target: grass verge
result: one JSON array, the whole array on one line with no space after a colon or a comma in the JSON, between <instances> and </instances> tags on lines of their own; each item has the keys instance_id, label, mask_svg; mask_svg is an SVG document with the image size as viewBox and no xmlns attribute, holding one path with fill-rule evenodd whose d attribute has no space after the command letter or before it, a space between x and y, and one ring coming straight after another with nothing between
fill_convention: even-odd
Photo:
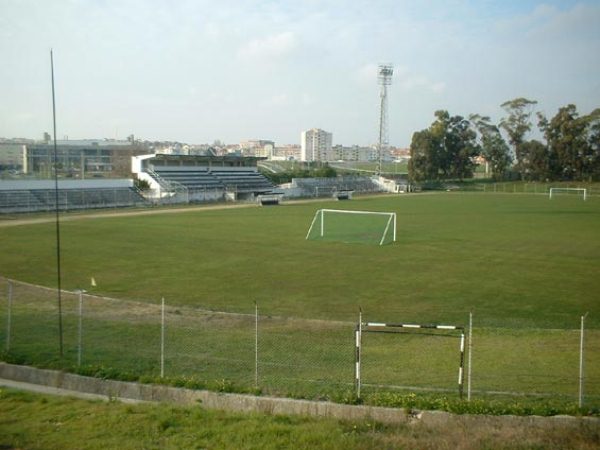
<instances>
[{"instance_id":1,"label":"grass verge","mask_svg":"<svg viewBox=\"0 0 600 450\"><path fill-rule=\"evenodd\" d=\"M277 449L289 448L302 449L376 449L419 448L436 449L459 448L467 450L484 448L505 449L553 449L576 448L585 450L599 448L600 434L597 427L583 423L578 428L558 423L552 426L537 424L497 424L484 421L432 426L426 426L420 423L390 426L369 422L348 422L325 419L254 414L237 414L206 410L200 407L179 407L146 404L128 405L122 403L81 400L0 389L0 449L87 449L91 450L111 448L128 449Z\"/></svg>"}]
</instances>

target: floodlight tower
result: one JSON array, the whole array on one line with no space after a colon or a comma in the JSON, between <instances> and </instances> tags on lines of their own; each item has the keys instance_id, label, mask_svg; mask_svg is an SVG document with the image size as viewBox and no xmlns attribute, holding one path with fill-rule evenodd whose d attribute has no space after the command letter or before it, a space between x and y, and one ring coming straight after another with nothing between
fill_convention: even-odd
<instances>
[{"instance_id":1,"label":"floodlight tower","mask_svg":"<svg viewBox=\"0 0 600 450\"><path fill-rule=\"evenodd\" d=\"M379 132L377 149L378 151L378 159L377 174L381 176L382 170L382 163L383 151L388 145L388 115L387 108L388 101L387 94L388 86L391 85L393 73L393 64L379 64L378 69L378 83L380 87L380 105L379 128Z\"/></svg>"}]
</instances>

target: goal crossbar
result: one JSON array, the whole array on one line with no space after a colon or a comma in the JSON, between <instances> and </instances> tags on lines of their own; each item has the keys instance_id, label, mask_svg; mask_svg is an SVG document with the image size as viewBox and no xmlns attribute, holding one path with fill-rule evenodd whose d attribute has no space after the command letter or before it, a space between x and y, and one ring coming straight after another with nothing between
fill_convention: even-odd
<instances>
[{"instance_id":1,"label":"goal crossbar","mask_svg":"<svg viewBox=\"0 0 600 450\"><path fill-rule=\"evenodd\" d=\"M361 387L362 345L362 334L370 332L373 333L397 333L404 328L409 332L413 330L423 329L424 330L452 331L460 333L456 336L452 336L460 339L459 350L460 356L458 374L458 392L461 399L463 398L465 351L465 339L466 341L465 328L462 326L448 325L426 324L394 323L366 322L362 322L362 311L359 316L359 321L355 329L355 387L358 399L360 396ZM449 335L439 334L437 336L444 337Z\"/></svg>"},{"instance_id":2,"label":"goal crossbar","mask_svg":"<svg viewBox=\"0 0 600 450\"><path fill-rule=\"evenodd\" d=\"M583 201L587 200L587 189L585 188L569 188L551 187L549 190L549 199L553 199L553 193L566 192L572 191L577 192L582 192L583 194Z\"/></svg>"}]
</instances>

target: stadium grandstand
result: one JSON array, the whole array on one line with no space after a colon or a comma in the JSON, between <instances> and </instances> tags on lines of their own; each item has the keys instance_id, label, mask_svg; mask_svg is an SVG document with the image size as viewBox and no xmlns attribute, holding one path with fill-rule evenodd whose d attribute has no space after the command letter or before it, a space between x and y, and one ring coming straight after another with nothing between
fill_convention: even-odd
<instances>
[{"instance_id":1,"label":"stadium grandstand","mask_svg":"<svg viewBox=\"0 0 600 450\"><path fill-rule=\"evenodd\" d=\"M374 181L373 177L359 176L349 175L351 176L341 176L329 178L294 178L291 183L288 183L283 190L286 197L322 197L335 196L338 192L347 191L352 191L358 193L368 193L383 192L382 187Z\"/></svg>"},{"instance_id":2,"label":"stadium grandstand","mask_svg":"<svg viewBox=\"0 0 600 450\"><path fill-rule=\"evenodd\" d=\"M77 180L60 180L58 182L58 191L55 191L55 183L51 180L13 180L0 182L0 213L17 213L40 212L55 210L56 206L56 195L58 192L58 210L66 211L101 208L116 208L138 206L147 203L134 186L132 179Z\"/></svg>"},{"instance_id":3,"label":"stadium grandstand","mask_svg":"<svg viewBox=\"0 0 600 450\"><path fill-rule=\"evenodd\" d=\"M211 155L180 155L154 154L132 157L132 170L137 179L147 182L150 187L145 197L157 202L171 201L175 203L187 203L225 200L234 201L252 201L261 195L274 192L275 186L258 171L257 164L259 157L243 157L236 155L215 156Z\"/></svg>"}]
</instances>

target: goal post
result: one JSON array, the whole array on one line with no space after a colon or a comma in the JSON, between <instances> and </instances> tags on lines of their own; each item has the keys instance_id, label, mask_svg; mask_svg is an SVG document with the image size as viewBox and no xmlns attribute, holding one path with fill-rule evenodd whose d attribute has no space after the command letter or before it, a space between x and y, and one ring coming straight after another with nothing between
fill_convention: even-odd
<instances>
[{"instance_id":1,"label":"goal post","mask_svg":"<svg viewBox=\"0 0 600 450\"><path fill-rule=\"evenodd\" d=\"M556 194L565 193L569 193L582 194L584 202L586 199L587 201L587 189L585 188L567 188L555 187L551 187L549 190L549 199L552 199Z\"/></svg>"},{"instance_id":2,"label":"goal post","mask_svg":"<svg viewBox=\"0 0 600 450\"><path fill-rule=\"evenodd\" d=\"M359 315L359 321L355 328L355 364L354 373L355 377L354 382L356 395L359 399L361 395L362 377L362 362L363 333L383 333L400 335L413 332L417 333L422 330L426 331L430 331L434 333L441 332L437 337L451 337L458 338L459 343L458 354L458 374L457 381L459 398L463 398L465 374L465 346L467 338L464 327L459 325L420 324L406 323L393 323L363 322L362 310Z\"/></svg>"},{"instance_id":3,"label":"goal post","mask_svg":"<svg viewBox=\"0 0 600 450\"><path fill-rule=\"evenodd\" d=\"M314 216L306 236L306 240L328 240L346 242L367 243L379 245L389 244L396 241L396 213L388 212L361 211L330 209L318 209Z\"/></svg>"}]
</instances>

